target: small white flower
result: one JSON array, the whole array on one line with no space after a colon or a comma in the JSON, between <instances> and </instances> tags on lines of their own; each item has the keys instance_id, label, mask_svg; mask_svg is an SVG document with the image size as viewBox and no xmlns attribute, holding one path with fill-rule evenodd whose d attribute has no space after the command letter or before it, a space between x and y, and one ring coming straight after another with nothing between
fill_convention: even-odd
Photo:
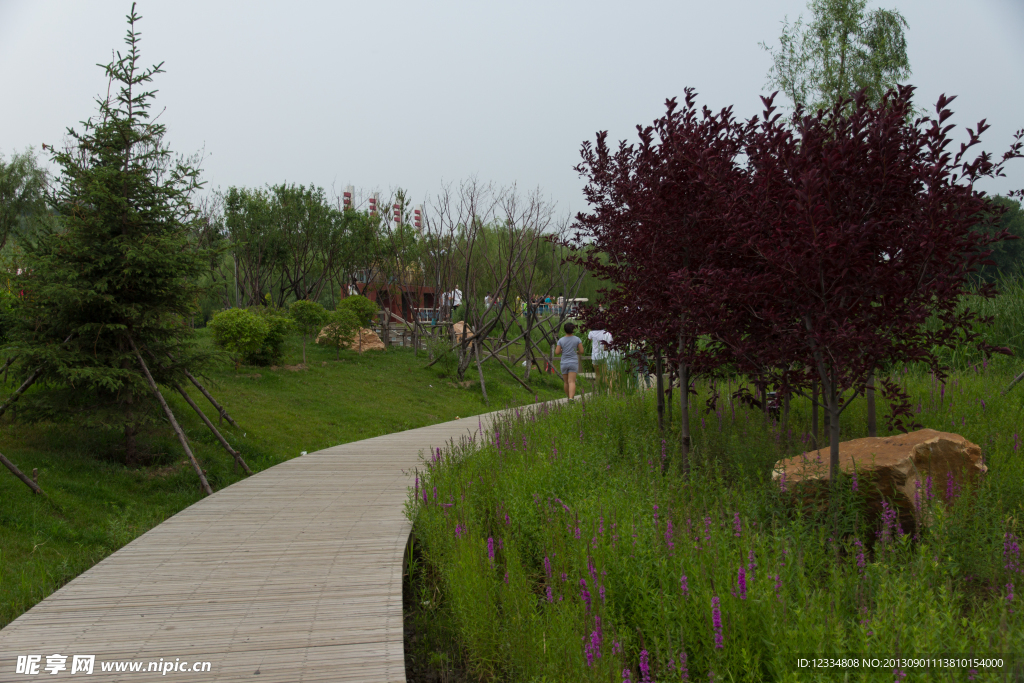
<instances>
[{"instance_id":1,"label":"small white flower","mask_svg":"<svg viewBox=\"0 0 1024 683\"><path fill-rule=\"evenodd\" d=\"M307 451L301 451L300 455L303 456L307 455Z\"/></svg>"}]
</instances>

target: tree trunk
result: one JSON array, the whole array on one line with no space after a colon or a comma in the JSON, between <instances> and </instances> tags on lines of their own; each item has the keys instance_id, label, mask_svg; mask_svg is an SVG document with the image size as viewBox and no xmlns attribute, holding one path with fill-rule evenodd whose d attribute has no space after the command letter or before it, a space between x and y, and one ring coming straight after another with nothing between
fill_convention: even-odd
<instances>
[{"instance_id":1,"label":"tree trunk","mask_svg":"<svg viewBox=\"0 0 1024 683\"><path fill-rule=\"evenodd\" d=\"M689 369L684 360L680 360L679 365L680 391L680 419L681 423L680 438L680 451L681 455L680 470L681 474L687 474L690 468L689 459L691 443L689 420Z\"/></svg>"},{"instance_id":2,"label":"tree trunk","mask_svg":"<svg viewBox=\"0 0 1024 683\"><path fill-rule=\"evenodd\" d=\"M866 397L867 409L867 419L868 437L877 437L876 413L875 394L875 378L873 370L867 381Z\"/></svg>"},{"instance_id":3,"label":"tree trunk","mask_svg":"<svg viewBox=\"0 0 1024 683\"><path fill-rule=\"evenodd\" d=\"M815 448L818 448L819 438L819 383L816 379L812 384L812 403L811 408L812 436Z\"/></svg>"},{"instance_id":4,"label":"tree trunk","mask_svg":"<svg viewBox=\"0 0 1024 683\"><path fill-rule=\"evenodd\" d=\"M836 485L839 466L839 440L840 436L839 427L839 412L838 393L835 380L835 373L832 373L828 396L829 412L830 462L829 466L830 482L833 487Z\"/></svg>"},{"instance_id":5,"label":"tree trunk","mask_svg":"<svg viewBox=\"0 0 1024 683\"><path fill-rule=\"evenodd\" d=\"M665 397L662 358L661 348L654 349L655 359L656 386L657 398L657 407L658 427L660 431L664 431Z\"/></svg>"},{"instance_id":6,"label":"tree trunk","mask_svg":"<svg viewBox=\"0 0 1024 683\"><path fill-rule=\"evenodd\" d=\"M482 392L483 400L488 407L489 403L487 395L482 364L480 360L479 350L480 344L478 343L473 343L474 352L476 357L476 361Z\"/></svg>"}]
</instances>

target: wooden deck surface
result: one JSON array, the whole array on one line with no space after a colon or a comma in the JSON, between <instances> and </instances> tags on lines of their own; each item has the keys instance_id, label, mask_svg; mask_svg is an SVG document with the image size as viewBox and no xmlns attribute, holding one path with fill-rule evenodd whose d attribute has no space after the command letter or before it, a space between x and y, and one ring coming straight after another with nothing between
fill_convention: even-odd
<instances>
[{"instance_id":1,"label":"wooden deck surface","mask_svg":"<svg viewBox=\"0 0 1024 683\"><path fill-rule=\"evenodd\" d=\"M169 681L258 681L265 683L312 681L405 681L402 602L403 555L410 528L403 509L420 452L475 433L481 423L477 416L337 446L292 459L217 492L172 517L91 568L0 631L0 682L42 680L139 681L159 677ZM150 662L168 661L211 662L209 673L145 673ZM43 655L38 676L16 675L17 655ZM142 661L142 673L102 673L102 661ZM72 655L96 655L93 676L71 675ZM67 655L66 670L54 675L43 669L50 654ZM484 430L493 414L481 416Z\"/></svg>"}]
</instances>

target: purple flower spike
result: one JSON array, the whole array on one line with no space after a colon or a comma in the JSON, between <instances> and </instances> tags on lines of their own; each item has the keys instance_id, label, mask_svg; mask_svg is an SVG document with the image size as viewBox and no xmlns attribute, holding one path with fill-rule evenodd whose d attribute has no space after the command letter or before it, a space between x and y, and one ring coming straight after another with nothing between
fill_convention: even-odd
<instances>
[{"instance_id":1,"label":"purple flower spike","mask_svg":"<svg viewBox=\"0 0 1024 683\"><path fill-rule=\"evenodd\" d=\"M742 533L742 527L739 513L735 511L734 516L734 537L741 537Z\"/></svg>"},{"instance_id":2,"label":"purple flower spike","mask_svg":"<svg viewBox=\"0 0 1024 683\"><path fill-rule=\"evenodd\" d=\"M642 650L640 654L640 659L639 663L641 672L641 683L650 683L650 672L648 660L649 655L647 650Z\"/></svg>"},{"instance_id":3,"label":"purple flower spike","mask_svg":"<svg viewBox=\"0 0 1024 683\"><path fill-rule=\"evenodd\" d=\"M547 602L552 603L554 602L553 595L553 591L551 586L547 586L546 591Z\"/></svg>"},{"instance_id":4,"label":"purple flower spike","mask_svg":"<svg viewBox=\"0 0 1024 683\"><path fill-rule=\"evenodd\" d=\"M487 543L487 547L489 562L493 567L495 553L494 546L494 541L493 537L488 537Z\"/></svg>"},{"instance_id":5,"label":"purple flower spike","mask_svg":"<svg viewBox=\"0 0 1024 683\"><path fill-rule=\"evenodd\" d=\"M722 624L720 606L720 600L718 596L712 596L712 613L715 644L715 649L723 649L724 645L724 640L722 632Z\"/></svg>"},{"instance_id":6,"label":"purple flower spike","mask_svg":"<svg viewBox=\"0 0 1024 683\"><path fill-rule=\"evenodd\" d=\"M545 573L549 580L552 576L551 564L549 558L545 555L544 562Z\"/></svg>"},{"instance_id":7,"label":"purple flower spike","mask_svg":"<svg viewBox=\"0 0 1024 683\"><path fill-rule=\"evenodd\" d=\"M622 674L622 683L632 683L631 678L631 673L629 669L623 669Z\"/></svg>"},{"instance_id":8,"label":"purple flower spike","mask_svg":"<svg viewBox=\"0 0 1024 683\"><path fill-rule=\"evenodd\" d=\"M745 600L747 591L746 575L744 566L741 564L738 569L737 584L740 599Z\"/></svg>"},{"instance_id":9,"label":"purple flower spike","mask_svg":"<svg viewBox=\"0 0 1024 683\"><path fill-rule=\"evenodd\" d=\"M684 573L680 580L681 591L683 596L688 598L689 593L688 582L688 578Z\"/></svg>"}]
</instances>

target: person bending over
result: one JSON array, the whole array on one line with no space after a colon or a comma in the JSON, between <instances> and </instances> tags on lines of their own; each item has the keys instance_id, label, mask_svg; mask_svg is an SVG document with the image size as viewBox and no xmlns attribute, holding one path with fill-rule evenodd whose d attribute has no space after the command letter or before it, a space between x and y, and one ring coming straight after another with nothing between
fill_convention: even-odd
<instances>
[{"instance_id":1,"label":"person bending over","mask_svg":"<svg viewBox=\"0 0 1024 683\"><path fill-rule=\"evenodd\" d=\"M576 378L579 371L579 360L584 351L581 339L573 334L576 326L572 323L565 323L564 328L565 335L556 342L555 354L561 356L560 369L563 380L564 389L568 398L573 399L575 394L576 386Z\"/></svg>"}]
</instances>

